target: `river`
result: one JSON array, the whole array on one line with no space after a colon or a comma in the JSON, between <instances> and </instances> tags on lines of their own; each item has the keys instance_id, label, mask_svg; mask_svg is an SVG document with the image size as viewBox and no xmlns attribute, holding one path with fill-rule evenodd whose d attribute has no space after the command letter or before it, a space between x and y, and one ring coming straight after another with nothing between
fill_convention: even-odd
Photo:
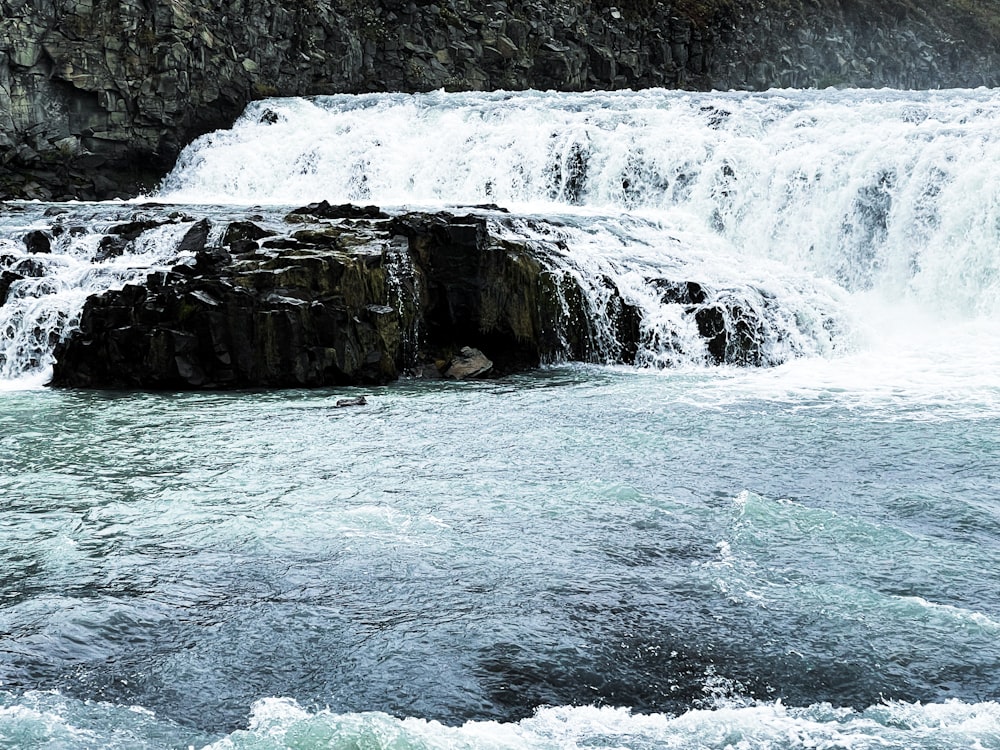
<instances>
[{"instance_id":1,"label":"river","mask_svg":"<svg viewBox=\"0 0 1000 750\"><path fill-rule=\"evenodd\" d=\"M1000 181L1000 92L830 91L711 94L672 92L378 95L256 102L234 127L192 143L157 194L129 204L5 204L0 211L0 267L21 272L0 314L0 748L45 748L1000 748ZM149 204L195 217L271 213L319 199L373 203L396 210L496 203L515 218L483 209L500 230L537 239L538 219L553 221L573 273L611 278L643 312L642 366L556 362L517 376L463 383L408 379L379 388L172 393L46 389L53 342L71 330L85 297L168 264L187 219L155 230L122 258L97 257L107 227ZM645 279L663 267L677 268L715 294L740 295L758 314L765 367L713 366L684 311L660 304ZM29 255L21 237L49 229L57 218L80 229L52 237L52 254ZM337 399L359 394L366 406L337 409Z\"/></svg>"}]
</instances>

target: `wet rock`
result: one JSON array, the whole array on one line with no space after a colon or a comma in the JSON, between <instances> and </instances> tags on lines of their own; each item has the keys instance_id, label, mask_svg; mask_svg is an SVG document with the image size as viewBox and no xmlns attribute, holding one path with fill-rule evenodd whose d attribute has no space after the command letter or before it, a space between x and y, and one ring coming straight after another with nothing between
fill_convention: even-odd
<instances>
[{"instance_id":1,"label":"wet rock","mask_svg":"<svg viewBox=\"0 0 1000 750\"><path fill-rule=\"evenodd\" d=\"M47 271L46 265L40 260L33 258L24 258L15 262L10 269L13 273L25 278L40 278L46 275Z\"/></svg>"},{"instance_id":2,"label":"wet rock","mask_svg":"<svg viewBox=\"0 0 1000 750\"><path fill-rule=\"evenodd\" d=\"M367 400L365 396L358 396L360 397L338 399L335 403L335 408L341 408L367 405Z\"/></svg>"},{"instance_id":3,"label":"wet rock","mask_svg":"<svg viewBox=\"0 0 1000 750\"><path fill-rule=\"evenodd\" d=\"M258 241L267 237L273 236L274 232L264 229L251 221L238 221L228 224L222 238L222 245L230 248L232 252L246 252L256 249Z\"/></svg>"},{"instance_id":4,"label":"wet rock","mask_svg":"<svg viewBox=\"0 0 1000 750\"><path fill-rule=\"evenodd\" d=\"M304 219L281 233L262 237L260 252L232 253L228 249L264 231L250 221L230 223L221 240L205 219L189 226L176 247L190 249L172 269L149 274L144 284L132 284L89 299L82 310L79 329L56 347L53 386L188 389L197 388L304 387L387 383L405 373L432 378L499 376L563 360L627 364L636 361L641 335L641 315L609 278L583 279L559 265L567 256L556 240L546 246L544 221L531 219L538 234L529 243L509 239L524 218L490 215L410 212L383 220L330 224L328 219ZM761 294L706 289L698 282L650 279L665 304L678 304L694 317L712 361L740 365L765 364L763 316L769 301ZM44 264L37 257L11 256L1 262L16 277L44 274ZM496 222L511 222L504 232L496 232Z\"/></svg>"},{"instance_id":5,"label":"wet rock","mask_svg":"<svg viewBox=\"0 0 1000 750\"><path fill-rule=\"evenodd\" d=\"M307 217L321 219L387 219L388 215L384 213L376 206L359 206L351 204L330 205L326 200L295 209L288 214L287 221L300 221Z\"/></svg>"},{"instance_id":6,"label":"wet rock","mask_svg":"<svg viewBox=\"0 0 1000 750\"><path fill-rule=\"evenodd\" d=\"M401 370L402 342L394 308L388 306L387 274L381 260L297 243L294 248L248 261L208 242L211 228L206 220L191 226L177 246L194 252L194 257L166 273L151 274L145 285L133 285L89 299L81 316L80 331L57 347L54 386L171 388L304 387L361 382L380 383L396 378Z\"/></svg>"},{"instance_id":7,"label":"wet rock","mask_svg":"<svg viewBox=\"0 0 1000 750\"><path fill-rule=\"evenodd\" d=\"M102 262L109 259L121 256L127 251L130 241L123 237L115 235L107 235L99 241L97 250L94 256L94 262Z\"/></svg>"},{"instance_id":8,"label":"wet rock","mask_svg":"<svg viewBox=\"0 0 1000 750\"><path fill-rule=\"evenodd\" d=\"M693 281L680 282L663 279L647 279L647 283L657 289L660 293L660 299L663 304L701 305L706 301L706 294L701 285Z\"/></svg>"},{"instance_id":9,"label":"wet rock","mask_svg":"<svg viewBox=\"0 0 1000 750\"><path fill-rule=\"evenodd\" d=\"M444 374L447 378L459 380L479 378L489 373L493 367L493 362L484 355L480 350L469 347L463 347L458 354L450 362Z\"/></svg>"},{"instance_id":10,"label":"wet rock","mask_svg":"<svg viewBox=\"0 0 1000 750\"><path fill-rule=\"evenodd\" d=\"M204 219L197 222L187 231L177 247L177 254L185 254L192 253L196 254L204 250L207 241L210 228L208 221Z\"/></svg>"},{"instance_id":11,"label":"wet rock","mask_svg":"<svg viewBox=\"0 0 1000 750\"><path fill-rule=\"evenodd\" d=\"M33 230L25 235L23 240L26 248L29 253L38 254L46 254L51 252L51 239L48 234L40 230Z\"/></svg>"},{"instance_id":12,"label":"wet rock","mask_svg":"<svg viewBox=\"0 0 1000 750\"><path fill-rule=\"evenodd\" d=\"M133 285L89 299L82 314L80 329L57 348L53 385L89 387L203 388L311 386L387 382L408 371L462 377L511 372L564 358L593 358L585 295L569 278L557 281L528 246L492 238L482 217L407 213L392 220L333 227L314 217L311 224L296 223L293 234L264 237L261 253L233 254L221 242L264 234L250 223L231 224L220 243L214 245L210 225L205 220L191 225L176 248L200 248L168 272L151 273L145 285ZM634 354L637 326L622 325L622 355ZM377 215L378 209L338 210L338 215ZM491 352L491 362L475 350Z\"/></svg>"},{"instance_id":13,"label":"wet rock","mask_svg":"<svg viewBox=\"0 0 1000 750\"><path fill-rule=\"evenodd\" d=\"M174 218L166 216L162 217L150 217L136 216L130 221L114 225L108 230L108 234L100 240L94 260L99 262L120 256L128 252L134 241L146 232L167 224L174 223Z\"/></svg>"},{"instance_id":14,"label":"wet rock","mask_svg":"<svg viewBox=\"0 0 1000 750\"><path fill-rule=\"evenodd\" d=\"M129 241L134 240L147 231L172 222L170 218L165 217L163 218L136 218L131 221L113 226L107 234L117 236L124 240Z\"/></svg>"},{"instance_id":15,"label":"wet rock","mask_svg":"<svg viewBox=\"0 0 1000 750\"><path fill-rule=\"evenodd\" d=\"M0 306L6 303L10 288L15 282L25 278L22 275L8 270L0 271Z\"/></svg>"},{"instance_id":16,"label":"wet rock","mask_svg":"<svg viewBox=\"0 0 1000 750\"><path fill-rule=\"evenodd\" d=\"M764 329L764 322L756 308L760 304L767 305L767 300L763 298L753 301L728 293L718 294L711 302L700 306L694 315L701 336L705 339L708 356L711 363L744 366L760 366L768 364L764 343L767 339Z\"/></svg>"}]
</instances>

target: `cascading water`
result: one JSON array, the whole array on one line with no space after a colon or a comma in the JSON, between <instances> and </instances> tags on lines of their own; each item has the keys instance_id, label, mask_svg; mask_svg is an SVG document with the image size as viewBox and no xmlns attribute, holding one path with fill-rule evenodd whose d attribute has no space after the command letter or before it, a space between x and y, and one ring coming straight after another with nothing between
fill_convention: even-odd
<instances>
[{"instance_id":1,"label":"cascading water","mask_svg":"<svg viewBox=\"0 0 1000 750\"><path fill-rule=\"evenodd\" d=\"M785 266L834 281L850 291L877 288L886 294L907 296L945 311L996 312L1000 266L995 253L1000 187L990 178L1000 160L1000 95L992 91L896 92L832 91L708 94L659 91L578 94L526 93L337 96L253 103L231 130L208 135L188 148L160 190L163 198L177 202L294 204L318 199L408 205L496 203L519 211L561 213L579 206L579 214L634 212L680 234L697 250L705 235L723 238L731 256L774 259Z\"/></svg>"},{"instance_id":2,"label":"cascading water","mask_svg":"<svg viewBox=\"0 0 1000 750\"><path fill-rule=\"evenodd\" d=\"M637 360L646 366L741 360L708 350L699 336L714 325L750 339L761 364L849 350L903 307L940 319L985 319L1000 310L1000 190L990 176L1000 162L1000 95L992 91L909 92L829 91L709 94L660 91L576 94L522 93L339 96L254 103L231 130L208 135L188 148L160 191L164 199L183 202L294 203L316 200L373 202L385 206L431 206L498 203L520 214L558 218L563 227L547 250L556 273L580 273L594 293L589 306L599 315L602 278L610 278L643 314L643 344ZM724 314L697 324L689 308L661 293L665 266L676 282L695 281Z\"/></svg>"},{"instance_id":3,"label":"cascading water","mask_svg":"<svg viewBox=\"0 0 1000 750\"><path fill-rule=\"evenodd\" d=\"M124 215L135 218L135 212L112 208L87 207L69 223L55 222L37 206L26 206L1 220L5 236L0 236L0 273L4 274L6 293L0 306L0 381L36 383L44 379L52 364L52 351L56 343L77 325L80 312L87 297L145 279L150 271L177 261L177 244L191 225L190 221L155 222L124 247L112 247L107 231ZM33 232L48 232L51 237L44 253L30 252L25 243L15 238ZM71 215L71 210L53 212L56 216Z\"/></svg>"},{"instance_id":4,"label":"cascading water","mask_svg":"<svg viewBox=\"0 0 1000 750\"><path fill-rule=\"evenodd\" d=\"M571 273L591 292L595 361L615 361L616 342L602 332L605 281L611 280L627 301L643 311L639 364L659 366L712 361L769 365L855 347L860 320L880 317L879 299L948 318L988 317L1000 308L1000 262L996 254L1000 192L988 175L1000 159L1000 143L993 133L1000 105L995 92L791 92L708 94L651 91L585 94L525 93L336 96L253 103L232 129L203 136L184 152L155 199L172 203L289 205L321 199L375 203L398 209L497 203L525 216L557 221L560 226L537 232L530 221L504 224L501 233L536 242L557 275ZM38 298L66 285L66 309L5 306L3 375L8 378L45 367L51 342L71 325L82 300L101 286L79 287L62 258L88 260L83 248L100 240L91 236L58 239L50 260L33 260L53 269L41 283L17 282L10 299ZM690 299L664 293L664 283L697 284L701 303L714 309L696 320ZM7 266L24 261L16 252L18 227L7 227ZM706 342L706 332L726 331L726 344ZM112 278L98 269L87 278Z\"/></svg>"}]
</instances>

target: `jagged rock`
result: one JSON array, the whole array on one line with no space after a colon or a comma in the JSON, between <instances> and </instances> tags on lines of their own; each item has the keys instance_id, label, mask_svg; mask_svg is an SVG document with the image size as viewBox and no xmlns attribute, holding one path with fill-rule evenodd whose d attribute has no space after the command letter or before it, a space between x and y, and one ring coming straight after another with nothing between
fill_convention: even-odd
<instances>
[{"instance_id":1,"label":"jagged rock","mask_svg":"<svg viewBox=\"0 0 1000 750\"><path fill-rule=\"evenodd\" d=\"M640 313L613 288L606 313L613 335L615 351L602 351L595 338L585 293L572 276L554 272L526 245L498 240L490 235L483 216L454 216L443 212L438 214L408 214L390 221L389 232L408 238L409 250L425 274L422 289L425 298L422 319L423 330L441 349L452 353L471 342L491 355L498 373L522 370L561 358L583 361L634 362L639 336Z\"/></svg>"},{"instance_id":2,"label":"jagged rock","mask_svg":"<svg viewBox=\"0 0 1000 750\"><path fill-rule=\"evenodd\" d=\"M251 221L238 221L229 224L222 238L222 245L229 248L231 252L238 253L254 251L258 245L258 241L267 237L273 236L274 232L264 229Z\"/></svg>"},{"instance_id":3,"label":"jagged rock","mask_svg":"<svg viewBox=\"0 0 1000 750\"><path fill-rule=\"evenodd\" d=\"M1000 21L993 3L943 3L938 0L664 0L603 1L575 5L556 0L494 0L487 8L471 0L452 0L444 12L439 4L376 0L372 3L258 1L239 5L163 0L123 3L68 3L45 0L0 0L0 196L43 199L131 197L156 185L184 145L202 133L230 125L250 101L261 97L353 92L551 88L569 90L663 87L706 89L765 89L774 87L877 86L916 88L996 86L1000 81ZM279 115L265 109L260 121L273 122Z\"/></svg>"},{"instance_id":4,"label":"jagged rock","mask_svg":"<svg viewBox=\"0 0 1000 750\"><path fill-rule=\"evenodd\" d=\"M306 218L333 219L385 219L390 218L376 206L359 206L351 204L330 205L326 200L295 209L288 214L287 220L292 222L301 221Z\"/></svg>"},{"instance_id":5,"label":"jagged rock","mask_svg":"<svg viewBox=\"0 0 1000 750\"><path fill-rule=\"evenodd\" d=\"M367 405L367 400L365 396L360 396L358 397L339 399L335 402L335 408L342 408L356 406L362 406Z\"/></svg>"},{"instance_id":6,"label":"jagged rock","mask_svg":"<svg viewBox=\"0 0 1000 750\"><path fill-rule=\"evenodd\" d=\"M445 373L445 377L458 380L479 378L489 373L493 367L493 362L477 349L469 347L463 347L458 354L451 360Z\"/></svg>"},{"instance_id":7,"label":"jagged rock","mask_svg":"<svg viewBox=\"0 0 1000 750\"><path fill-rule=\"evenodd\" d=\"M44 263L37 259L33 258L23 258L14 262L10 269L13 272L23 278L40 278L46 275L47 269Z\"/></svg>"},{"instance_id":8,"label":"jagged rock","mask_svg":"<svg viewBox=\"0 0 1000 750\"><path fill-rule=\"evenodd\" d=\"M177 254L194 253L196 255L205 249L205 245L207 241L209 232L209 224L207 220L203 219L194 224L185 234L177 248Z\"/></svg>"},{"instance_id":9,"label":"jagged rock","mask_svg":"<svg viewBox=\"0 0 1000 750\"><path fill-rule=\"evenodd\" d=\"M98 262L123 255L137 238L149 230L168 224L173 223L175 219L171 217L160 217L134 216L130 221L115 225L108 230L108 234L100 240L94 260Z\"/></svg>"},{"instance_id":10,"label":"jagged rock","mask_svg":"<svg viewBox=\"0 0 1000 750\"><path fill-rule=\"evenodd\" d=\"M609 326L617 340L610 351L595 345L586 295L573 278L559 276L527 245L493 238L482 216L409 213L390 220L333 227L322 222L295 230L295 237L271 235L261 253L234 255L208 241L213 234L207 220L192 225L178 246L201 246L194 257L168 271L150 274L144 286L135 284L88 299L77 331L56 347L53 385L77 387L180 388L296 387L387 382L406 372L432 371L437 377L451 365L449 377L508 373L559 359L629 362L634 358L639 335L638 311L612 295ZM461 350L463 355L452 362L452 353ZM480 354L489 350L492 362Z\"/></svg>"}]
</instances>

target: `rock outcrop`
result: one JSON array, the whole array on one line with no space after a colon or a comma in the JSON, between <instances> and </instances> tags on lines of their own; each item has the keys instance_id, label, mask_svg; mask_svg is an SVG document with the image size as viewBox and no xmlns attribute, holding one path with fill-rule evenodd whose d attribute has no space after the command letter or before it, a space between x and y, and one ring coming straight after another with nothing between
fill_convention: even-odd
<instances>
[{"instance_id":1,"label":"rock outcrop","mask_svg":"<svg viewBox=\"0 0 1000 750\"><path fill-rule=\"evenodd\" d=\"M172 165L180 149L196 135L229 125L251 99L279 95L308 95L344 92L550 88L564 90L665 87L754 89L835 85L917 87L996 85L1000 80L1000 15L987 4L905 0L603 0L570 3L563 0L441 0L378 0L372 4L347 0L239 0L218 5L189 0L0 0L0 199L18 197L54 199L130 196L152 187Z\"/></svg>"},{"instance_id":2,"label":"rock outcrop","mask_svg":"<svg viewBox=\"0 0 1000 750\"><path fill-rule=\"evenodd\" d=\"M598 342L585 294L572 279L552 272L529 246L493 237L484 216L412 213L390 218L373 208L331 207L323 202L289 214L287 231L275 232L243 219L212 230L205 219L191 224L177 247L187 259L168 271L149 274L146 281L88 299L81 317L80 330L56 347L53 386L169 389L312 386L388 382L407 372L464 377L508 373L559 359L602 361L612 352L613 361L633 361L639 334L639 314L615 290L609 319L601 326L612 341Z\"/></svg>"}]
</instances>

